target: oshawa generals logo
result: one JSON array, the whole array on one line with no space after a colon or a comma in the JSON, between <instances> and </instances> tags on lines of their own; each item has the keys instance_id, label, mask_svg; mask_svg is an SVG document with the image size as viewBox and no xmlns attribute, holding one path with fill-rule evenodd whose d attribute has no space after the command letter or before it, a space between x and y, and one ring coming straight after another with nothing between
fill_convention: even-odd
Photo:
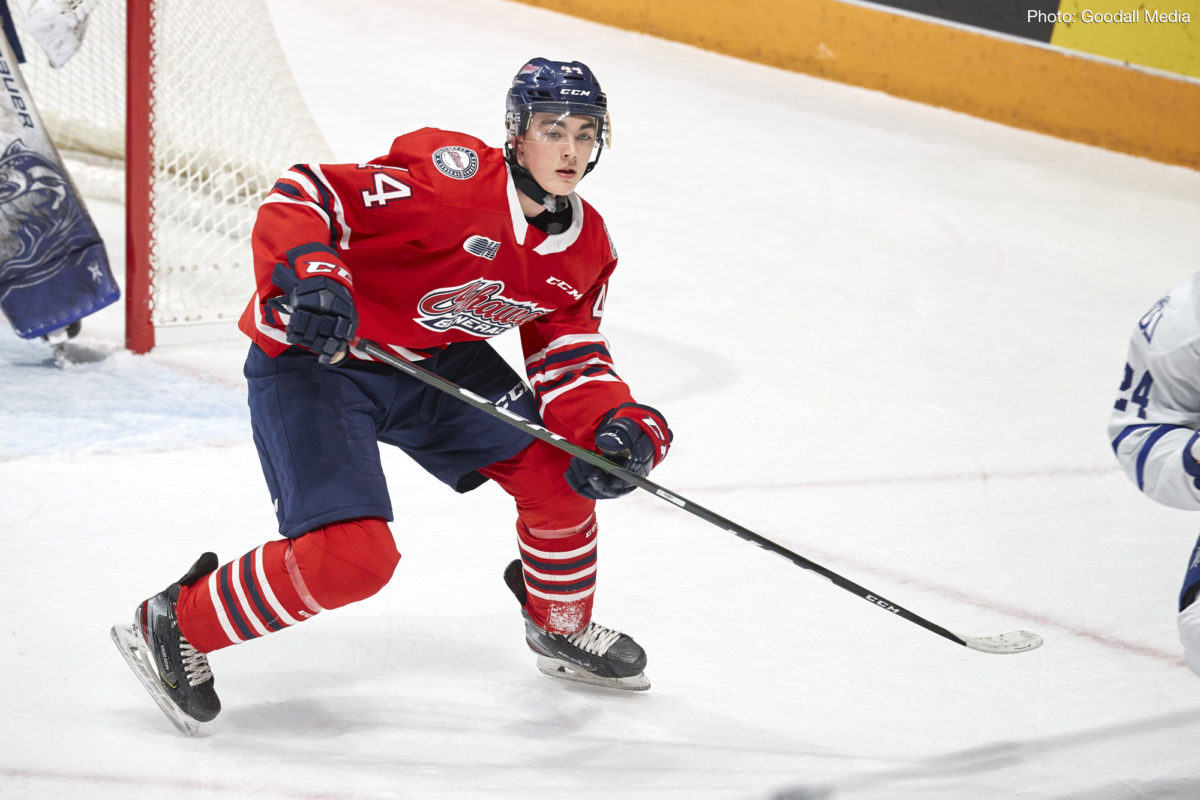
<instances>
[{"instance_id":1,"label":"oshawa generals logo","mask_svg":"<svg viewBox=\"0 0 1200 800\"><path fill-rule=\"evenodd\" d=\"M500 281L480 279L457 287L437 289L425 295L418 303L419 317L413 318L418 324L435 331L461 330L476 336L491 337L503 333L552 310L528 301L513 300L502 295L506 285Z\"/></svg>"}]
</instances>

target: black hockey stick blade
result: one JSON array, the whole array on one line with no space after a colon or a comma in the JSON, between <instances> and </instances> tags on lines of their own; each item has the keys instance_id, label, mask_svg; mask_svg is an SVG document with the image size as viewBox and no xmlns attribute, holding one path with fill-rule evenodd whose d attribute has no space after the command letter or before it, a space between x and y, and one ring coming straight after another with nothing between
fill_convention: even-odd
<instances>
[{"instance_id":1,"label":"black hockey stick blade","mask_svg":"<svg viewBox=\"0 0 1200 800\"><path fill-rule=\"evenodd\" d=\"M785 558L797 566L816 573L843 589L879 607L960 645L979 652L994 654L1011 654L1025 652L1038 648L1044 642L1038 634L1022 630L987 637L968 637L960 636L876 594L840 575L732 521L615 464L597 453L578 446L548 429L443 378L403 356L366 339L357 339L352 348L357 354L382 362L521 430L532 436L610 473L674 505L763 549Z\"/></svg>"}]
</instances>

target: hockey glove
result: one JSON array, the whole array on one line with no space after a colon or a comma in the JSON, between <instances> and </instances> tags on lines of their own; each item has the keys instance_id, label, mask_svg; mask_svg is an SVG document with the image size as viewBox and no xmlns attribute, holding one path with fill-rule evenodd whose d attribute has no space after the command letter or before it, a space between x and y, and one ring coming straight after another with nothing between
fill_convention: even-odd
<instances>
[{"instance_id":1,"label":"hockey glove","mask_svg":"<svg viewBox=\"0 0 1200 800\"><path fill-rule=\"evenodd\" d=\"M648 406L626 403L606 413L596 431L595 440L597 451L609 460L639 476L647 477L653 467L664 459L674 437L661 413ZM595 500L617 498L635 489L634 485L577 457L572 459L565 475L567 482L576 493Z\"/></svg>"},{"instance_id":2,"label":"hockey glove","mask_svg":"<svg viewBox=\"0 0 1200 800\"><path fill-rule=\"evenodd\" d=\"M318 354L320 364L336 365L345 357L358 325L358 317L351 291L346 285L328 276L317 276L300 279L292 269L281 263L276 265L272 278L273 283L284 291L283 295L270 300L266 303L277 315L281 312L290 315L285 326L288 344L300 345Z\"/></svg>"}]
</instances>

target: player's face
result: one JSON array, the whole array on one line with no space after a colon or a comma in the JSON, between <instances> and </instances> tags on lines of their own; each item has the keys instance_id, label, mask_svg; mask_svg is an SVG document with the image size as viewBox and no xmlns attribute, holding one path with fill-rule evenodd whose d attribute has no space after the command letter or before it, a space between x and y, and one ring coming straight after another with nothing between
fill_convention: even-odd
<instances>
[{"instance_id":1,"label":"player's face","mask_svg":"<svg viewBox=\"0 0 1200 800\"><path fill-rule=\"evenodd\" d=\"M576 115L563 115L545 112L535 112L532 116L528 128L517 143L517 162L525 167L542 188L555 195L569 195L581 179L594 151L599 145L597 120L593 117Z\"/></svg>"}]
</instances>

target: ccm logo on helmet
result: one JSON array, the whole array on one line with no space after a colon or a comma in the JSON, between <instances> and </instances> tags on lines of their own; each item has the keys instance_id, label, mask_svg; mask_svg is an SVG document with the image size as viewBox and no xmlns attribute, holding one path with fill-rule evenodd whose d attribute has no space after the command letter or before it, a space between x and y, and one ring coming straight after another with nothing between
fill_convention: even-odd
<instances>
[{"instance_id":1,"label":"ccm logo on helmet","mask_svg":"<svg viewBox=\"0 0 1200 800\"><path fill-rule=\"evenodd\" d=\"M560 91L561 95L576 96L587 96L591 95L591 90L573 89L565 88Z\"/></svg>"}]
</instances>

